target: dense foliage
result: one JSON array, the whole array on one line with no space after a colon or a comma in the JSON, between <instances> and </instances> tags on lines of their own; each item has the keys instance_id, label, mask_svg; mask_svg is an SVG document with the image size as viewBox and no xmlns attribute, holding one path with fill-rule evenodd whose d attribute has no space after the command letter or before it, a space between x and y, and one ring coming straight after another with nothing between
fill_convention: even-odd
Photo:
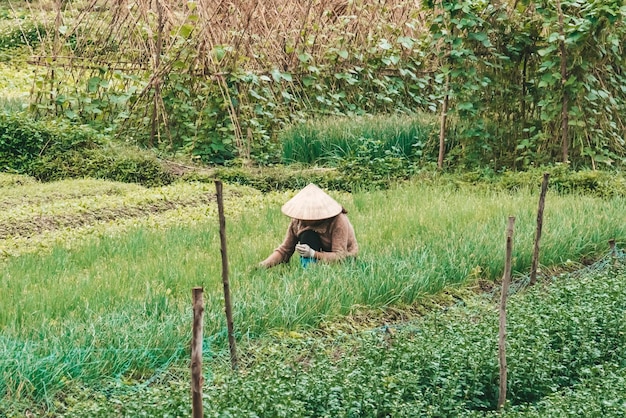
<instances>
[{"instance_id":1,"label":"dense foliage","mask_svg":"<svg viewBox=\"0 0 626 418\"><path fill-rule=\"evenodd\" d=\"M498 381L497 346L496 342L497 318L496 310L487 306L475 306L471 300L443 314L438 312L414 324L405 324L398 330L399 336L383 329L346 342L339 337L318 346L319 341L295 341L304 356L290 361L255 362L243 375L213 377L214 386L210 386L209 411L215 409L215 417L224 412L236 415L251 413L263 416L279 416L284 413L305 416L465 416L472 412L493 410L497 407ZM624 275L609 269L582 277L557 278L547 293L538 287L529 293L516 296L510 302L508 338L509 402L513 409L534 404L544 398L594 379L600 380L624 367L626 337ZM619 410L626 398L613 392L615 399L607 400L607 410Z\"/></svg>"},{"instance_id":2,"label":"dense foliage","mask_svg":"<svg viewBox=\"0 0 626 418\"><path fill-rule=\"evenodd\" d=\"M184 5L177 20L156 6L156 10L142 10L138 3L128 6L144 18L142 30L125 30L130 21L119 18L125 13L114 5L91 14L84 8L73 31L66 25L47 32L58 36L55 53L95 60L136 58L138 46L150 48L139 62L142 71L104 63L93 66L89 75L76 84L63 82L75 76L71 65L45 63L49 70L37 85L35 111L67 117L78 122L114 124L119 134L138 143L193 155L207 162L222 162L237 155L263 163L274 162L281 156L275 138L285 125L325 115L348 116L394 112L425 112L435 116L441 113L441 103L447 98L449 118L444 130L447 164L464 167L519 168L568 160L575 166L598 167L624 163L624 112L626 101L624 68L625 8L621 1L608 0L547 2L540 0L514 2L488 2L476 0L426 2L423 10L415 9L412 1L397 0L391 8L363 1L350 2L345 8L331 11L316 3L311 7L321 15L323 26L311 23L307 9L289 17L301 23L301 29L283 35L284 50L272 55L257 40L264 35L251 23L260 9L242 9L241 27L220 31L209 20L224 12L219 10L212 14ZM43 43L42 54L50 56L50 43ZM103 19L114 26L101 30ZM150 44L144 41L150 36L157 36ZM438 147L431 141L429 153ZM72 8L63 11L72 17ZM83 29L91 23L95 30ZM55 91L48 90L54 80Z\"/></svg>"},{"instance_id":3,"label":"dense foliage","mask_svg":"<svg viewBox=\"0 0 626 418\"><path fill-rule=\"evenodd\" d=\"M13 60L16 54L20 54L24 46L36 47L45 35L46 27L42 24L36 24L30 21L26 21L22 25L0 24L0 61L5 62L9 62ZM6 10L0 9L0 22L5 22L14 16ZM23 20L27 17L23 14L16 17Z\"/></svg>"},{"instance_id":4,"label":"dense foliage","mask_svg":"<svg viewBox=\"0 0 626 418\"><path fill-rule=\"evenodd\" d=\"M167 184L173 182L173 177L153 155L133 148L111 146L104 136L88 126L76 126L68 123L49 121L36 121L21 113L0 115L0 170L10 172L30 175L42 181L49 181L70 178L90 177L142 184L150 186Z\"/></svg>"}]
</instances>

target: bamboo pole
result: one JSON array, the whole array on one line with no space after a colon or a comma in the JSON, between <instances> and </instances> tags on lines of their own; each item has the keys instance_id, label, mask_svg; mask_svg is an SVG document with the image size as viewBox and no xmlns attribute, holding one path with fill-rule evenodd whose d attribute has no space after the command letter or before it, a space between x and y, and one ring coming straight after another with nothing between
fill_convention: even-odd
<instances>
[{"instance_id":1,"label":"bamboo pole","mask_svg":"<svg viewBox=\"0 0 626 418\"><path fill-rule=\"evenodd\" d=\"M543 174L543 178L539 201L537 216L537 225L536 232L533 255L532 264L530 275L530 285L534 285L536 282L536 278L538 266L539 250L539 244L541 236L542 230L543 219L543 215L545 203L545 198L547 191L548 183L550 174L546 172Z\"/></svg>"},{"instance_id":2,"label":"bamboo pole","mask_svg":"<svg viewBox=\"0 0 626 418\"><path fill-rule=\"evenodd\" d=\"M163 32L165 23L163 13L163 6L159 0L157 0L156 4L158 20L157 36L154 54L154 67L152 73L154 74L159 71L161 64L161 56L163 44ZM161 91L161 80L157 79L154 85L154 92L151 119L151 130L149 142L150 147L153 147L155 143L155 138L157 144L161 141L158 137L158 124L159 106Z\"/></svg>"},{"instance_id":3,"label":"bamboo pole","mask_svg":"<svg viewBox=\"0 0 626 418\"><path fill-rule=\"evenodd\" d=\"M506 234L506 249L505 266L501 290L500 314L499 331L499 358L500 374L498 408L499 411L506 403L507 379L506 348L506 302L508 294L509 285L511 280L511 273L514 223L516 218L511 216L508 219L508 224Z\"/></svg>"},{"instance_id":4,"label":"bamboo pole","mask_svg":"<svg viewBox=\"0 0 626 418\"><path fill-rule=\"evenodd\" d=\"M443 100L441 113L440 118L439 144L438 165L438 169L441 170L443 169L443 165L445 153L446 128L447 122L447 117L449 101L449 92L450 74L448 73L445 80L445 94Z\"/></svg>"},{"instance_id":5,"label":"bamboo pole","mask_svg":"<svg viewBox=\"0 0 626 418\"><path fill-rule=\"evenodd\" d=\"M446 73L444 88L444 94L440 118L439 142L438 165L438 169L442 170L445 156L446 138L447 121L450 96L450 87L451 75L450 73L452 65L452 61L450 56L452 48L449 44L445 57L445 61L449 66ZM446 17L446 26L449 26L450 36L454 36L454 25L450 25L450 20ZM443 1L441 1L441 14L446 14L446 10Z\"/></svg>"},{"instance_id":6,"label":"bamboo pole","mask_svg":"<svg viewBox=\"0 0 626 418\"><path fill-rule=\"evenodd\" d=\"M565 42L564 15L560 0L556 0L556 4L558 16L559 32L560 37L559 48L561 59L560 67L561 75L562 102L561 121L562 163L568 163L569 141L568 137L569 117L568 113L569 109L569 99L566 84L568 78L567 67L567 50Z\"/></svg>"},{"instance_id":7,"label":"bamboo pole","mask_svg":"<svg viewBox=\"0 0 626 418\"><path fill-rule=\"evenodd\" d=\"M231 365L233 370L237 369L237 358L234 334L234 327L232 309L230 294L230 289L228 268L227 247L225 228L225 219L223 203L222 182L218 180L215 181L217 196L220 231L220 232L222 267L222 278L224 294L225 308L228 332L228 337L230 352Z\"/></svg>"},{"instance_id":8,"label":"bamboo pole","mask_svg":"<svg viewBox=\"0 0 626 418\"><path fill-rule=\"evenodd\" d=\"M192 289L193 307L193 323L191 347L191 373L192 381L191 385L192 389L192 414L193 418L199 418L203 417L202 391L203 383L202 367L203 315L204 310L203 295L203 287L196 287Z\"/></svg>"}]
</instances>

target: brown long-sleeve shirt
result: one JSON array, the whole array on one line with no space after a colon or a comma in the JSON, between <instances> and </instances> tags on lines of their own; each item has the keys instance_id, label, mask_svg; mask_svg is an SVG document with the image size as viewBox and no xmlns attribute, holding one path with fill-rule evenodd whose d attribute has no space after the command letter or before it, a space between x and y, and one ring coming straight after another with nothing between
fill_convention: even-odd
<instances>
[{"instance_id":1,"label":"brown long-sleeve shirt","mask_svg":"<svg viewBox=\"0 0 626 418\"><path fill-rule=\"evenodd\" d=\"M296 219L292 219L289 226L283 243L266 259L261 264L267 267L270 267L284 262L288 262L295 251L295 247L298 243L298 238L304 231L311 230L319 234L322 245L322 251L315 251L315 258L324 261L330 262L344 259L348 257L356 256L358 252L358 246L355 235L354 229L348 218L344 213L342 213L332 218L323 220L314 224Z\"/></svg>"}]
</instances>

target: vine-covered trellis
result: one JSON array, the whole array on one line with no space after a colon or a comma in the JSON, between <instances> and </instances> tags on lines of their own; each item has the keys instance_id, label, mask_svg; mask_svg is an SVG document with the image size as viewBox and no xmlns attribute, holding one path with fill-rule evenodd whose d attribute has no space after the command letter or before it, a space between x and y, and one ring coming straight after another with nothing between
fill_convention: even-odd
<instances>
[{"instance_id":1,"label":"vine-covered trellis","mask_svg":"<svg viewBox=\"0 0 626 418\"><path fill-rule=\"evenodd\" d=\"M41 69L33 89L33 111L105 125L130 142L185 153L216 163L237 155L246 158L268 151L282 125L317 115L357 115L370 113L423 111L441 116L439 164L460 162L502 168L565 161L591 166L623 164L626 156L624 115L626 108L624 53L626 7L618 0L511 1L487 2L475 0L419 2L415 0L322 0L295 2L280 0L233 1L104 0L19 2L36 19L39 36L31 45L31 62Z\"/></svg>"},{"instance_id":2,"label":"vine-covered trellis","mask_svg":"<svg viewBox=\"0 0 626 418\"><path fill-rule=\"evenodd\" d=\"M376 3L319 0L310 2L258 1L180 1L158 0L75 1L55 0L51 2L26 3L33 16L38 16L44 24L37 43L32 45L32 63L45 69L36 86L34 99L38 110L81 120L133 120L149 128L149 136L141 139L151 145L158 145L166 141L175 148L185 145L171 136L181 133L180 123L172 117L172 100L186 95L190 98L212 93L215 97L196 105L209 110L195 115L197 120L217 116L227 119L226 126L213 126L213 130L234 138L239 152L249 154L252 133L250 127L243 133L239 103L241 92L233 88L233 74L244 72L262 77L268 75L281 84L295 82L287 73L301 71L303 61L314 63L326 60L345 61L346 53L377 43L378 29L391 24L406 37L416 36L423 28L417 27L419 6L416 2L397 1ZM217 148L220 141L213 141Z\"/></svg>"}]
</instances>

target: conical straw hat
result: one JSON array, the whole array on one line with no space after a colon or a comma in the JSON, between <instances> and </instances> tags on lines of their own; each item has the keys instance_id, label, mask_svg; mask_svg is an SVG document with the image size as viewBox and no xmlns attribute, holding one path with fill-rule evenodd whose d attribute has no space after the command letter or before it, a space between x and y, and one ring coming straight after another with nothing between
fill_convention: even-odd
<instances>
[{"instance_id":1,"label":"conical straw hat","mask_svg":"<svg viewBox=\"0 0 626 418\"><path fill-rule=\"evenodd\" d=\"M304 188L291 199L282 206L282 212L289 217L301 220L320 220L333 217L341 213L343 209L341 205L312 182Z\"/></svg>"}]
</instances>

